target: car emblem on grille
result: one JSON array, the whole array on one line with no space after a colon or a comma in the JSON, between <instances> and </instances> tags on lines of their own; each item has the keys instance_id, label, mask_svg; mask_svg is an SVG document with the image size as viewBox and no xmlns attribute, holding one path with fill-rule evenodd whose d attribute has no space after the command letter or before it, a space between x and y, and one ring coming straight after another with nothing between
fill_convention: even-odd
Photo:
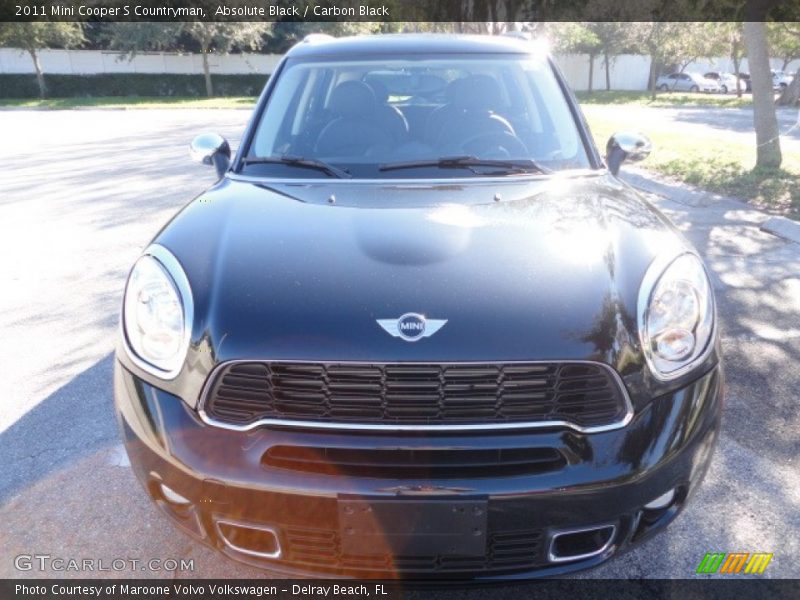
<instances>
[{"instance_id":1,"label":"car emblem on grille","mask_svg":"<svg viewBox=\"0 0 800 600\"><path fill-rule=\"evenodd\" d=\"M415 313L407 313L396 319L378 319L377 322L383 329L391 335L402 339L409 342L414 342L426 337L430 337L446 324L448 320L432 319L428 319L423 315Z\"/></svg>"}]
</instances>

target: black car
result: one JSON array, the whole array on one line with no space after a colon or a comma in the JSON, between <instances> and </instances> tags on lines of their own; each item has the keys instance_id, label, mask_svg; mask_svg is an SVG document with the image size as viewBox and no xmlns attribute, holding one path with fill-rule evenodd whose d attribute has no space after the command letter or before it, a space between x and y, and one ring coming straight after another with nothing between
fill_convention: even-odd
<instances>
[{"instance_id":1,"label":"black car","mask_svg":"<svg viewBox=\"0 0 800 600\"><path fill-rule=\"evenodd\" d=\"M315 37L292 48L268 82L234 158L220 136L202 135L191 146L196 157L215 166L220 180L182 210L160 231L133 267L126 286L114 381L118 419L133 468L148 493L181 529L232 558L288 574L494 579L555 575L596 565L664 528L683 508L709 466L720 419L723 381L712 288L701 258L663 215L615 175L622 160L646 157L650 144L641 134L616 134L601 159L574 98L553 61L533 43L502 37L400 35L331 40Z\"/></svg>"}]
</instances>

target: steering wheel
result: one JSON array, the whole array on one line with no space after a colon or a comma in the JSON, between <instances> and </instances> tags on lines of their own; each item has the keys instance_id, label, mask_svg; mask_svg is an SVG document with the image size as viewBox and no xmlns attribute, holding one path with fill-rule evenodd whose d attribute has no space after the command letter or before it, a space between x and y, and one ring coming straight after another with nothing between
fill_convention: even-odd
<instances>
[{"instance_id":1,"label":"steering wheel","mask_svg":"<svg viewBox=\"0 0 800 600\"><path fill-rule=\"evenodd\" d=\"M460 150L465 154L484 158L497 157L498 153L502 158L521 157L528 156L529 152L524 143L513 134L509 132L489 132L475 135L469 138L460 144Z\"/></svg>"}]
</instances>

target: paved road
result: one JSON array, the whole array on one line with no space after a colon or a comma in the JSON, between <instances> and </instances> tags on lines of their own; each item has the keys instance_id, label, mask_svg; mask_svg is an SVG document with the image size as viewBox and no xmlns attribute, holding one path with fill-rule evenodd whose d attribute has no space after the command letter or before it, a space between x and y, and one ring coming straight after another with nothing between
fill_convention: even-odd
<instances>
[{"instance_id":1,"label":"paved road","mask_svg":"<svg viewBox=\"0 0 800 600\"><path fill-rule=\"evenodd\" d=\"M0 112L0 130L4 133L0 179L0 463L0 578L39 574L14 570L13 556L36 553L78 558L194 558L197 577L250 577L264 574L223 559L176 532L138 487L121 449L111 408L112 353L121 291L128 268L159 227L185 202L212 181L211 172L190 162L185 147L197 131L216 130L235 140L249 114L245 111L148 111ZM584 574L588 577L688 577L705 551L770 551L776 554L766 576L800 578L800 456L797 396L800 382L800 248L757 230L764 215L736 202L633 179L671 197L653 197L697 245L709 262L717 291L729 380L727 407L720 444L707 479L687 511L664 534L604 566ZM123 572L122 576L172 576L168 573ZM469 592L477 598L486 591Z\"/></svg>"}]
</instances>

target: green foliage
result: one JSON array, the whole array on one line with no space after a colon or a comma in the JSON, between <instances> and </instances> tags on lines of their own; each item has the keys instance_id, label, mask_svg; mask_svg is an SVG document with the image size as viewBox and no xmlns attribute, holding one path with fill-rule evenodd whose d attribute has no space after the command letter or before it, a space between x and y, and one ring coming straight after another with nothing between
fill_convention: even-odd
<instances>
[{"instance_id":1,"label":"green foliage","mask_svg":"<svg viewBox=\"0 0 800 600\"><path fill-rule=\"evenodd\" d=\"M136 22L119 22L111 24L106 30L105 39L109 48L126 52L132 55L141 51L171 51L192 50L191 46L195 45L201 52L227 53L235 49L242 50L257 50L262 47L264 36L268 36L272 28L272 23L252 22L188 22L184 23Z\"/></svg>"},{"instance_id":2,"label":"green foliage","mask_svg":"<svg viewBox=\"0 0 800 600\"><path fill-rule=\"evenodd\" d=\"M782 59L786 65L793 60L800 58L800 23L793 22L780 22L767 24L767 38L770 49L770 55Z\"/></svg>"},{"instance_id":3,"label":"green foliage","mask_svg":"<svg viewBox=\"0 0 800 600\"><path fill-rule=\"evenodd\" d=\"M100 74L96 75L46 75L49 95L53 98L94 97L186 97L205 96L204 75L152 74ZM216 93L221 96L257 96L269 77L264 75L216 75L215 80ZM0 98L32 98L39 94L35 75L0 74Z\"/></svg>"},{"instance_id":4,"label":"green foliage","mask_svg":"<svg viewBox=\"0 0 800 600\"><path fill-rule=\"evenodd\" d=\"M601 41L598 37L587 24L574 22L562 22L549 24L547 34L551 43L551 52L568 54L575 53L583 53L594 55L600 51L602 45Z\"/></svg>"},{"instance_id":5,"label":"green foliage","mask_svg":"<svg viewBox=\"0 0 800 600\"><path fill-rule=\"evenodd\" d=\"M0 22L0 46L13 47L36 51L45 48L68 48L79 46L84 40L82 23L69 22Z\"/></svg>"}]
</instances>

